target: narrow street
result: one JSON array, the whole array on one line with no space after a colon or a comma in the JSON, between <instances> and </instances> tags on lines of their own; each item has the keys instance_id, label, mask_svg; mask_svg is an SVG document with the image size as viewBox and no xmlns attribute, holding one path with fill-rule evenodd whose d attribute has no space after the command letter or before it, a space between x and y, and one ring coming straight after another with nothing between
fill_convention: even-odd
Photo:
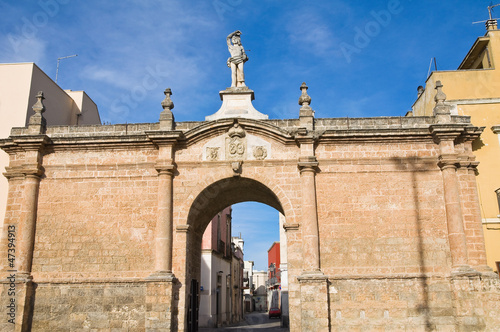
<instances>
[{"instance_id":1,"label":"narrow street","mask_svg":"<svg viewBox=\"0 0 500 332\"><path fill-rule=\"evenodd\" d=\"M199 331L202 332L209 332L232 331L256 331L254 330L269 331L282 332L289 331L289 328L280 328L280 319L275 318L269 319L267 312L253 312L245 315L245 320L239 324L227 327L215 328L200 328Z\"/></svg>"}]
</instances>

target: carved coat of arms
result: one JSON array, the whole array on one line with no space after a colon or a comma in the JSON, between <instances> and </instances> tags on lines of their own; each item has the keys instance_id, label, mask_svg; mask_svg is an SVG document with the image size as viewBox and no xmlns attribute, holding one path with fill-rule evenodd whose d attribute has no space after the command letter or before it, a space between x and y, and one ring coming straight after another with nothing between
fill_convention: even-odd
<instances>
[{"instance_id":1,"label":"carved coat of arms","mask_svg":"<svg viewBox=\"0 0 500 332\"><path fill-rule=\"evenodd\" d=\"M242 127L236 121L233 126L229 129L228 133L228 137L226 139L226 159L231 160L241 160L245 159L246 145L246 137L245 139L246 133Z\"/></svg>"}]
</instances>

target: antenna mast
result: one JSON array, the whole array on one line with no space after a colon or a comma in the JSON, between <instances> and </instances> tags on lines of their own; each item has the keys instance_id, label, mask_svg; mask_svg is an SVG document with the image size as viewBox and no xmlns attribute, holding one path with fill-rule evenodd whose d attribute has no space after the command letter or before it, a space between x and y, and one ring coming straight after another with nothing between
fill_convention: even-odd
<instances>
[{"instance_id":1,"label":"antenna mast","mask_svg":"<svg viewBox=\"0 0 500 332\"><path fill-rule=\"evenodd\" d=\"M58 78L59 64L61 59L72 58L70 57L75 57L78 55L76 54L68 56L58 58L57 61L56 76L55 80L56 84L58 82Z\"/></svg>"},{"instance_id":2,"label":"antenna mast","mask_svg":"<svg viewBox=\"0 0 500 332\"><path fill-rule=\"evenodd\" d=\"M486 8L488 8L489 16L489 20L484 20L480 21L472 22L472 24L483 23L484 23L490 20L493 20L492 12L494 7L500 6L500 4L495 4L497 5L491 5Z\"/></svg>"},{"instance_id":3,"label":"antenna mast","mask_svg":"<svg viewBox=\"0 0 500 332\"><path fill-rule=\"evenodd\" d=\"M489 15L489 19L491 20L493 19L492 16L492 9L498 6L500 6L500 4L498 4L494 5L488 6Z\"/></svg>"}]
</instances>

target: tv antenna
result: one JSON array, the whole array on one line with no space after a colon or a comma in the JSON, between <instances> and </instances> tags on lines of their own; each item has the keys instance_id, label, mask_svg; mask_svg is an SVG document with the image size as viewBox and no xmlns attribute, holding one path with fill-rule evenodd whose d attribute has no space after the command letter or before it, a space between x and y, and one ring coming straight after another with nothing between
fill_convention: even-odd
<instances>
[{"instance_id":1,"label":"tv antenna","mask_svg":"<svg viewBox=\"0 0 500 332\"><path fill-rule=\"evenodd\" d=\"M58 58L57 61L56 76L55 81L57 84L58 80L58 76L59 66L60 60L70 58L75 57L78 55L76 54L68 56Z\"/></svg>"},{"instance_id":2,"label":"tv antenna","mask_svg":"<svg viewBox=\"0 0 500 332\"><path fill-rule=\"evenodd\" d=\"M489 16L489 20L493 20L493 18L492 13L494 8L500 6L500 4L495 4L497 5L491 5L486 8L488 8ZM484 20L480 21L474 22L471 24L483 23L489 21L487 20Z\"/></svg>"},{"instance_id":3,"label":"tv antenna","mask_svg":"<svg viewBox=\"0 0 500 332\"><path fill-rule=\"evenodd\" d=\"M500 6L500 4L495 4L497 5L492 5L488 6L489 15L489 19L492 20L493 18L492 19L492 14L493 8L498 7L496 6Z\"/></svg>"}]
</instances>

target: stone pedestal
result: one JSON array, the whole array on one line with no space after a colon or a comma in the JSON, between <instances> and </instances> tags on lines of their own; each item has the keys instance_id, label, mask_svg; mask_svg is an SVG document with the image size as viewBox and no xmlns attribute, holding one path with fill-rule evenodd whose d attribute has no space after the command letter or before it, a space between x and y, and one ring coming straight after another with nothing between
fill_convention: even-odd
<instances>
[{"instance_id":1,"label":"stone pedestal","mask_svg":"<svg viewBox=\"0 0 500 332\"><path fill-rule=\"evenodd\" d=\"M268 116L258 111L253 107L252 102L254 99L254 91L246 87L232 87L220 92L220 97L223 102L221 108L215 113L206 117L206 121L216 120L226 118L246 118L258 120L268 119Z\"/></svg>"},{"instance_id":2,"label":"stone pedestal","mask_svg":"<svg viewBox=\"0 0 500 332\"><path fill-rule=\"evenodd\" d=\"M301 320L300 331L329 331L329 310L328 287L328 282L327 277L319 273L315 275L313 274L297 277L300 284Z\"/></svg>"},{"instance_id":3,"label":"stone pedestal","mask_svg":"<svg viewBox=\"0 0 500 332\"><path fill-rule=\"evenodd\" d=\"M31 331L31 323L33 306L34 286L30 278L25 278L13 272L12 274L8 274L9 278L0 281L0 304L5 310L5 314L0 324L0 331L24 332Z\"/></svg>"},{"instance_id":4,"label":"stone pedestal","mask_svg":"<svg viewBox=\"0 0 500 332\"><path fill-rule=\"evenodd\" d=\"M177 312L179 296L178 295L178 280L170 278L163 281L149 282L146 285L146 294L145 301L147 310L145 314L145 326L146 330L165 331L174 331L178 329Z\"/></svg>"}]
</instances>

